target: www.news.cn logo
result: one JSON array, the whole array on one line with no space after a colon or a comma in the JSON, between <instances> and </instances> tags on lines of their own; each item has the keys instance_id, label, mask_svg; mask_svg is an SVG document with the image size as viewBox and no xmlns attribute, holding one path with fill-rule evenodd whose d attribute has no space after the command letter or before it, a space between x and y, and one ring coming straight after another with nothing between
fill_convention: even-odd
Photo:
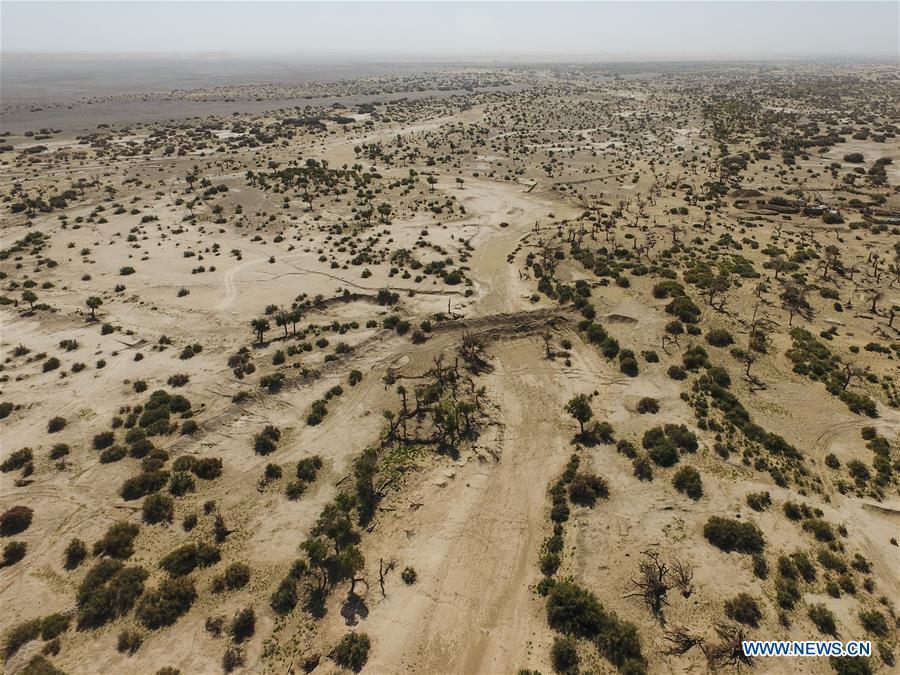
<instances>
[{"instance_id":1,"label":"www.news.cn logo","mask_svg":"<svg viewBox=\"0 0 900 675\"><path fill-rule=\"evenodd\" d=\"M807 640L809 641L742 641L743 655L752 657L785 656L791 657L810 656L818 657L827 656L843 656L858 657L871 655L871 643L867 641L849 641L845 643L834 641Z\"/></svg>"}]
</instances>

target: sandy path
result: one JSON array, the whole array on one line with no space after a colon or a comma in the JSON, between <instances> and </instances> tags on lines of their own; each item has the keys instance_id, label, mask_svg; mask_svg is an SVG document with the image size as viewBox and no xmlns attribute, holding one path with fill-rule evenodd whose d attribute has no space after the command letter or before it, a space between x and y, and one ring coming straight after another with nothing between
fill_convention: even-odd
<instances>
[{"instance_id":1,"label":"sandy path","mask_svg":"<svg viewBox=\"0 0 900 675\"><path fill-rule=\"evenodd\" d=\"M372 672L507 672L522 667L548 668L543 647L530 651L546 632L542 603L530 588L539 578L537 562L546 527L546 491L548 483L561 470L570 453L569 438L572 431L560 415L533 416L533 410L560 410L569 388L556 366L541 358L543 346L537 338L498 342L491 349L495 371L483 379L502 419L502 430L496 439L487 435L479 452L493 452L495 459L461 460L457 469L444 467L434 476L419 481L412 495L404 495L395 516L385 516L366 554L368 560L395 556L402 566L409 564L416 568L420 580L412 587L395 587L382 599L375 583L368 599L374 605L362 625L379 643L367 668ZM406 499L421 506L407 509Z\"/></svg>"}]
</instances>

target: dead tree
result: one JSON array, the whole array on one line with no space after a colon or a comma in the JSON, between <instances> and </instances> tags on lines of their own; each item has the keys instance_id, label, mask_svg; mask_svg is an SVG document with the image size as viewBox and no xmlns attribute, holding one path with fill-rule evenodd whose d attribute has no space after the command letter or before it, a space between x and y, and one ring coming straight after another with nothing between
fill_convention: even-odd
<instances>
[{"instance_id":1,"label":"dead tree","mask_svg":"<svg viewBox=\"0 0 900 675\"><path fill-rule=\"evenodd\" d=\"M736 624L720 622L716 624L715 629L721 641L720 643L708 649L706 654L710 667L715 668L726 666L739 670L743 667L754 667L754 658L745 654L743 648L743 643L746 639L744 628Z\"/></svg>"},{"instance_id":2,"label":"dead tree","mask_svg":"<svg viewBox=\"0 0 900 675\"><path fill-rule=\"evenodd\" d=\"M689 633L685 627L677 626L665 632L664 639L672 644L663 652L668 655L672 655L681 656L687 652L695 646L699 646L701 650L705 650L705 646L703 638L699 636L695 636Z\"/></svg>"},{"instance_id":3,"label":"dead tree","mask_svg":"<svg viewBox=\"0 0 900 675\"><path fill-rule=\"evenodd\" d=\"M379 561L379 580L381 592L383 597L386 597L385 586L385 575L391 571L396 567L396 561L392 558L386 564L382 557Z\"/></svg>"},{"instance_id":4,"label":"dead tree","mask_svg":"<svg viewBox=\"0 0 900 675\"><path fill-rule=\"evenodd\" d=\"M650 609L652 614L662 621L662 607L667 604L666 595L672 587L669 578L669 570L665 562L660 561L660 554L656 551L647 550L642 554L646 557L639 565L640 578L631 580L634 590L623 597L641 597Z\"/></svg>"},{"instance_id":5,"label":"dead tree","mask_svg":"<svg viewBox=\"0 0 900 675\"><path fill-rule=\"evenodd\" d=\"M682 595L686 600L693 592L692 582L694 574L693 567L689 564L676 559L673 563L672 568L674 579L674 586L680 590Z\"/></svg>"}]
</instances>

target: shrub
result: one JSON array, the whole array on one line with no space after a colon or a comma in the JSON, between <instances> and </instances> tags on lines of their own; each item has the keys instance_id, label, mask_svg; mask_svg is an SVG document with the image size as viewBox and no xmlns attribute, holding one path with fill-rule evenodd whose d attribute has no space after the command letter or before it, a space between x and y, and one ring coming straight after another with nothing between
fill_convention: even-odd
<instances>
[{"instance_id":1,"label":"shrub","mask_svg":"<svg viewBox=\"0 0 900 675\"><path fill-rule=\"evenodd\" d=\"M792 609L801 598L801 594L797 580L782 576L775 581L776 601L781 608L788 610Z\"/></svg>"},{"instance_id":2,"label":"shrub","mask_svg":"<svg viewBox=\"0 0 900 675\"><path fill-rule=\"evenodd\" d=\"M321 468L323 464L321 458L317 455L304 458L298 462L296 473L298 480L307 482L311 482L315 480L318 472Z\"/></svg>"},{"instance_id":3,"label":"shrub","mask_svg":"<svg viewBox=\"0 0 900 675\"><path fill-rule=\"evenodd\" d=\"M760 553L764 550L765 542L762 533L756 525L752 523L739 521L717 516L711 516L704 527L704 536L710 543L726 552L735 551L741 553Z\"/></svg>"},{"instance_id":4,"label":"shrub","mask_svg":"<svg viewBox=\"0 0 900 675\"><path fill-rule=\"evenodd\" d=\"M370 647L370 640L367 634L351 631L345 635L331 653L331 657L337 664L355 671L360 671L367 661Z\"/></svg>"},{"instance_id":5,"label":"shrub","mask_svg":"<svg viewBox=\"0 0 900 675\"><path fill-rule=\"evenodd\" d=\"M41 655L34 655L27 663L21 671L21 675L65 675L65 672L53 666L51 662Z\"/></svg>"},{"instance_id":6,"label":"shrub","mask_svg":"<svg viewBox=\"0 0 900 675\"><path fill-rule=\"evenodd\" d=\"M7 659L13 655L24 645L29 642L38 638L42 624L41 619L37 618L32 620L21 622L8 630L5 637L5 648L4 652Z\"/></svg>"},{"instance_id":7,"label":"shrub","mask_svg":"<svg viewBox=\"0 0 900 675\"><path fill-rule=\"evenodd\" d=\"M875 671L868 657L852 656L831 656L829 662L836 675L873 675Z\"/></svg>"},{"instance_id":8,"label":"shrub","mask_svg":"<svg viewBox=\"0 0 900 675\"><path fill-rule=\"evenodd\" d=\"M143 592L144 582L148 575L142 567L125 567L118 560L104 559L90 569L79 587L77 595L79 628L88 628L100 626L111 620L128 612Z\"/></svg>"},{"instance_id":9,"label":"shrub","mask_svg":"<svg viewBox=\"0 0 900 675\"><path fill-rule=\"evenodd\" d=\"M231 634L235 642L240 643L252 637L255 631L255 614L251 606L241 610L235 617L232 622L230 629Z\"/></svg>"},{"instance_id":10,"label":"shrub","mask_svg":"<svg viewBox=\"0 0 900 675\"><path fill-rule=\"evenodd\" d=\"M29 528L32 522L33 516L33 510L25 506L18 505L12 507L0 515L0 535L5 537L21 533Z\"/></svg>"},{"instance_id":11,"label":"shrub","mask_svg":"<svg viewBox=\"0 0 900 675\"><path fill-rule=\"evenodd\" d=\"M417 572L411 566L407 566L402 570L401 574L401 578L405 584L410 585L414 584L417 580Z\"/></svg>"},{"instance_id":12,"label":"shrub","mask_svg":"<svg viewBox=\"0 0 900 675\"><path fill-rule=\"evenodd\" d=\"M87 548L84 542L77 538L73 538L67 546L64 552L64 565L65 569L70 570L77 568L83 561L87 555Z\"/></svg>"},{"instance_id":13,"label":"shrub","mask_svg":"<svg viewBox=\"0 0 900 675\"><path fill-rule=\"evenodd\" d=\"M2 554L2 567L12 566L24 558L27 550L27 544L19 541L10 541L4 546Z\"/></svg>"},{"instance_id":14,"label":"shrub","mask_svg":"<svg viewBox=\"0 0 900 675\"><path fill-rule=\"evenodd\" d=\"M582 506L593 507L598 499L606 499L609 493L608 486L605 480L595 474L587 472L576 473L569 486L569 497L572 502Z\"/></svg>"},{"instance_id":15,"label":"shrub","mask_svg":"<svg viewBox=\"0 0 900 675\"><path fill-rule=\"evenodd\" d=\"M829 542L834 541L835 537L833 529L829 523L819 518L811 518L804 521L802 526L805 531L811 532L818 541L825 542Z\"/></svg>"},{"instance_id":16,"label":"shrub","mask_svg":"<svg viewBox=\"0 0 900 675\"><path fill-rule=\"evenodd\" d=\"M709 364L708 356L705 350L698 345L694 345L686 350L682 357L684 368L688 370L696 370Z\"/></svg>"},{"instance_id":17,"label":"shrub","mask_svg":"<svg viewBox=\"0 0 900 675\"><path fill-rule=\"evenodd\" d=\"M51 640L57 637L63 633L68 629L70 622L69 617L59 613L55 613L45 617L42 621L41 626L41 637L45 640Z\"/></svg>"},{"instance_id":18,"label":"shrub","mask_svg":"<svg viewBox=\"0 0 900 675\"><path fill-rule=\"evenodd\" d=\"M112 445L115 440L115 437L112 431L105 431L95 435L93 439L92 444L95 450L102 450Z\"/></svg>"},{"instance_id":19,"label":"shrub","mask_svg":"<svg viewBox=\"0 0 900 675\"><path fill-rule=\"evenodd\" d=\"M147 592L141 599L136 610L136 615L139 621L148 628L154 629L173 624L182 615L188 611L196 598L196 590L192 580L183 578L166 579L161 582L158 588Z\"/></svg>"},{"instance_id":20,"label":"shrub","mask_svg":"<svg viewBox=\"0 0 900 675\"><path fill-rule=\"evenodd\" d=\"M243 652L235 647L229 647L223 655L223 669L225 673L229 673L245 664L245 658Z\"/></svg>"},{"instance_id":21,"label":"shrub","mask_svg":"<svg viewBox=\"0 0 900 675\"><path fill-rule=\"evenodd\" d=\"M646 455L640 455L633 458L633 474L640 480L651 481L653 478L652 464Z\"/></svg>"},{"instance_id":22,"label":"shrub","mask_svg":"<svg viewBox=\"0 0 900 675\"><path fill-rule=\"evenodd\" d=\"M229 565L226 569L224 575L224 580L227 587L232 590L241 588L249 582L251 574L250 568L242 563L236 562Z\"/></svg>"},{"instance_id":23,"label":"shrub","mask_svg":"<svg viewBox=\"0 0 900 675\"><path fill-rule=\"evenodd\" d=\"M270 598L270 605L277 614L284 615L293 610L296 605L298 600L296 582L291 576L283 578L276 590Z\"/></svg>"},{"instance_id":24,"label":"shrub","mask_svg":"<svg viewBox=\"0 0 900 675\"><path fill-rule=\"evenodd\" d=\"M679 456L675 444L668 438L663 437L648 448L648 456L658 465L664 467L670 467L679 461ZM645 448L648 447L645 442Z\"/></svg>"},{"instance_id":25,"label":"shrub","mask_svg":"<svg viewBox=\"0 0 900 675\"><path fill-rule=\"evenodd\" d=\"M703 491L701 478L699 473L694 467L688 466L684 466L677 471L673 478L672 483L676 490L685 494L695 501L702 497Z\"/></svg>"},{"instance_id":26,"label":"shrub","mask_svg":"<svg viewBox=\"0 0 900 675\"><path fill-rule=\"evenodd\" d=\"M753 572L756 577L763 580L768 578L769 568L764 556L760 554L754 554L752 560Z\"/></svg>"},{"instance_id":27,"label":"shrub","mask_svg":"<svg viewBox=\"0 0 900 675\"><path fill-rule=\"evenodd\" d=\"M99 460L103 464L108 463L112 463L120 460L125 457L127 453L125 448L120 445L114 445L105 449L100 453Z\"/></svg>"},{"instance_id":28,"label":"shrub","mask_svg":"<svg viewBox=\"0 0 900 675\"><path fill-rule=\"evenodd\" d=\"M133 540L136 538L140 528L135 524L120 522L110 526L105 534L99 541L95 543L93 551L94 555L105 555L119 559L125 559L131 556L134 552L133 545Z\"/></svg>"},{"instance_id":29,"label":"shrub","mask_svg":"<svg viewBox=\"0 0 900 675\"><path fill-rule=\"evenodd\" d=\"M721 329L715 329L708 332L705 337L706 341L712 346L717 347L726 347L731 345L734 341L731 335L727 330Z\"/></svg>"},{"instance_id":30,"label":"shrub","mask_svg":"<svg viewBox=\"0 0 900 675\"><path fill-rule=\"evenodd\" d=\"M119 635L117 641L117 650L118 652L130 655L134 654L139 648L143 641L143 637L139 632L127 629L124 629Z\"/></svg>"},{"instance_id":31,"label":"shrub","mask_svg":"<svg viewBox=\"0 0 900 675\"><path fill-rule=\"evenodd\" d=\"M272 425L267 425L261 433L255 435L254 440L254 450L256 454L265 455L269 454L277 449L276 443L280 438L281 434L279 429Z\"/></svg>"},{"instance_id":32,"label":"shrub","mask_svg":"<svg viewBox=\"0 0 900 675\"><path fill-rule=\"evenodd\" d=\"M888 636L890 630L885 616L879 610L862 610L859 614L860 623L866 631L875 635L882 637Z\"/></svg>"},{"instance_id":33,"label":"shrub","mask_svg":"<svg viewBox=\"0 0 900 675\"><path fill-rule=\"evenodd\" d=\"M223 465L221 458L201 458L193 463L191 467L192 472L199 478L206 480L212 480L221 476Z\"/></svg>"},{"instance_id":34,"label":"shrub","mask_svg":"<svg viewBox=\"0 0 900 675\"><path fill-rule=\"evenodd\" d=\"M143 472L137 476L126 480L123 484L120 490L120 494L124 500L128 501L141 498L151 493L156 492L163 488L168 481L169 475L168 471L158 470Z\"/></svg>"},{"instance_id":35,"label":"shrub","mask_svg":"<svg viewBox=\"0 0 900 675\"><path fill-rule=\"evenodd\" d=\"M171 497L158 493L148 495L144 501L142 508L142 512L144 521L151 524L162 522L172 522L174 514L174 503Z\"/></svg>"},{"instance_id":36,"label":"shrub","mask_svg":"<svg viewBox=\"0 0 900 675\"><path fill-rule=\"evenodd\" d=\"M673 365L668 368L667 373L670 378L674 380L679 381L686 379L687 375L685 369L679 366Z\"/></svg>"},{"instance_id":37,"label":"shrub","mask_svg":"<svg viewBox=\"0 0 900 675\"><path fill-rule=\"evenodd\" d=\"M664 430L666 435L670 438L683 450L689 452L694 452L698 449L699 445L695 434L688 429L684 424L680 425L666 424Z\"/></svg>"},{"instance_id":38,"label":"shrub","mask_svg":"<svg viewBox=\"0 0 900 675\"><path fill-rule=\"evenodd\" d=\"M725 612L728 617L740 623L756 627L761 619L763 615L755 599L751 596L745 593L741 593L725 602Z\"/></svg>"},{"instance_id":39,"label":"shrub","mask_svg":"<svg viewBox=\"0 0 900 675\"><path fill-rule=\"evenodd\" d=\"M29 448L23 448L12 453L0 466L0 471L7 473L18 469L32 462L33 456L32 450Z\"/></svg>"},{"instance_id":40,"label":"shrub","mask_svg":"<svg viewBox=\"0 0 900 675\"><path fill-rule=\"evenodd\" d=\"M56 433L62 430L66 425L66 419L62 417L57 416L52 418L48 422L47 429L48 433Z\"/></svg>"},{"instance_id":41,"label":"shrub","mask_svg":"<svg viewBox=\"0 0 900 675\"><path fill-rule=\"evenodd\" d=\"M630 377L636 377L639 373L639 365L636 359L631 357L620 358L620 372L629 376Z\"/></svg>"},{"instance_id":42,"label":"shrub","mask_svg":"<svg viewBox=\"0 0 900 675\"><path fill-rule=\"evenodd\" d=\"M186 576L198 567L207 567L219 561L220 557L219 550L202 542L198 544L189 543L172 551L160 560L159 566L174 577Z\"/></svg>"},{"instance_id":43,"label":"shrub","mask_svg":"<svg viewBox=\"0 0 900 675\"><path fill-rule=\"evenodd\" d=\"M620 621L614 614L606 612L593 594L577 585L570 578L555 582L550 589L547 599L547 611L548 623L555 629L572 636L595 640L598 649L604 657L624 672L637 673L646 673L646 663L642 657L639 637L635 626L627 622Z\"/></svg>"},{"instance_id":44,"label":"shrub","mask_svg":"<svg viewBox=\"0 0 900 675\"><path fill-rule=\"evenodd\" d=\"M566 636L561 637L556 637L551 648L551 659L554 670L558 673L578 673L577 667L579 662L575 640Z\"/></svg>"},{"instance_id":45,"label":"shrub","mask_svg":"<svg viewBox=\"0 0 900 675\"><path fill-rule=\"evenodd\" d=\"M177 472L171 475L169 489L170 493L175 496L181 496L189 492L194 492L196 488L194 479L188 472Z\"/></svg>"},{"instance_id":46,"label":"shrub","mask_svg":"<svg viewBox=\"0 0 900 675\"><path fill-rule=\"evenodd\" d=\"M824 634L835 636L837 635L837 631L834 614L822 604L814 604L809 607L808 612L808 616L820 632Z\"/></svg>"},{"instance_id":47,"label":"shrub","mask_svg":"<svg viewBox=\"0 0 900 675\"><path fill-rule=\"evenodd\" d=\"M766 510L771 504L771 497L768 491L763 491L765 492L751 493L747 494L746 501L749 507L756 511L760 512Z\"/></svg>"},{"instance_id":48,"label":"shrub","mask_svg":"<svg viewBox=\"0 0 900 675\"><path fill-rule=\"evenodd\" d=\"M609 620L605 611L592 593L582 588L569 579L564 579L555 583L548 594L547 603L547 614L548 622L551 627L564 633L591 639L598 635Z\"/></svg>"},{"instance_id":49,"label":"shrub","mask_svg":"<svg viewBox=\"0 0 900 675\"><path fill-rule=\"evenodd\" d=\"M641 414L656 414L659 410L659 405L657 400L651 397L643 397L638 403L637 408L637 412Z\"/></svg>"}]
</instances>

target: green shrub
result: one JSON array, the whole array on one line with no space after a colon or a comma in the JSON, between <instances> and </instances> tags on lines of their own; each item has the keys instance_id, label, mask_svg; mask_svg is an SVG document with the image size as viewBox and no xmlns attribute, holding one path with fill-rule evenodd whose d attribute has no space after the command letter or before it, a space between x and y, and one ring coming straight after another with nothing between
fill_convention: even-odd
<instances>
[{"instance_id":1,"label":"green shrub","mask_svg":"<svg viewBox=\"0 0 900 675\"><path fill-rule=\"evenodd\" d=\"M252 607L247 607L238 612L233 620L230 628L230 632L235 642L240 643L245 641L254 635L256 618Z\"/></svg>"},{"instance_id":2,"label":"green shrub","mask_svg":"<svg viewBox=\"0 0 900 675\"><path fill-rule=\"evenodd\" d=\"M861 624L866 631L880 637L886 637L890 631L886 618L879 610L862 610L859 614L859 619Z\"/></svg>"},{"instance_id":3,"label":"green shrub","mask_svg":"<svg viewBox=\"0 0 900 675\"><path fill-rule=\"evenodd\" d=\"M760 512L766 510L771 504L771 497L768 491L764 491L765 492L749 493L746 497L746 501L749 507L756 511Z\"/></svg>"},{"instance_id":4,"label":"green shrub","mask_svg":"<svg viewBox=\"0 0 900 675\"><path fill-rule=\"evenodd\" d=\"M829 662L836 675L874 675L875 671L868 657L850 656L831 656Z\"/></svg>"},{"instance_id":5,"label":"green shrub","mask_svg":"<svg viewBox=\"0 0 900 675\"><path fill-rule=\"evenodd\" d=\"M112 431L105 431L97 434L93 437L92 444L95 450L102 450L112 445L115 439L115 437Z\"/></svg>"},{"instance_id":6,"label":"green shrub","mask_svg":"<svg viewBox=\"0 0 900 675\"><path fill-rule=\"evenodd\" d=\"M775 581L776 601L780 607L787 610L792 610L801 597L801 593L796 579L781 576Z\"/></svg>"},{"instance_id":7,"label":"green shrub","mask_svg":"<svg viewBox=\"0 0 900 675\"><path fill-rule=\"evenodd\" d=\"M636 359L632 357L620 358L620 372L630 377L636 377L639 373L639 365Z\"/></svg>"},{"instance_id":8,"label":"green shrub","mask_svg":"<svg viewBox=\"0 0 900 675\"><path fill-rule=\"evenodd\" d=\"M153 470L151 471L145 471L134 477L126 480L120 489L120 494L124 500L128 501L135 500L162 489L169 480L169 472L162 470Z\"/></svg>"},{"instance_id":9,"label":"green shrub","mask_svg":"<svg viewBox=\"0 0 900 675\"><path fill-rule=\"evenodd\" d=\"M651 397L643 397L638 403L637 408L637 412L641 414L656 414L659 410L659 405L657 400Z\"/></svg>"},{"instance_id":10,"label":"green shrub","mask_svg":"<svg viewBox=\"0 0 900 675\"><path fill-rule=\"evenodd\" d=\"M57 637L66 631L70 624L70 617L64 615L59 613L54 613L43 618L41 626L41 639L49 641Z\"/></svg>"},{"instance_id":11,"label":"green shrub","mask_svg":"<svg viewBox=\"0 0 900 675\"><path fill-rule=\"evenodd\" d=\"M751 596L745 593L741 593L725 602L725 612L728 617L740 623L756 627L763 616L755 599Z\"/></svg>"},{"instance_id":12,"label":"green shrub","mask_svg":"<svg viewBox=\"0 0 900 675\"><path fill-rule=\"evenodd\" d=\"M94 544L93 552L95 556L104 555L119 559L129 558L134 553L133 542L139 531L139 526L131 523L120 522L110 526L102 538Z\"/></svg>"},{"instance_id":13,"label":"green shrub","mask_svg":"<svg viewBox=\"0 0 900 675\"><path fill-rule=\"evenodd\" d=\"M680 492L685 494L695 501L701 498L703 494L702 480L699 473L694 467L688 466L684 466L675 473L672 482L673 486Z\"/></svg>"},{"instance_id":14,"label":"green shrub","mask_svg":"<svg viewBox=\"0 0 900 675\"><path fill-rule=\"evenodd\" d=\"M117 560L103 559L90 569L79 587L77 595L78 613L78 628L91 628L100 626L117 617L123 615L129 611L143 591L147 573L142 567L125 567Z\"/></svg>"},{"instance_id":15,"label":"green shrub","mask_svg":"<svg viewBox=\"0 0 900 675\"><path fill-rule=\"evenodd\" d=\"M174 577L186 576L199 567L207 567L219 561L220 557L219 550L203 542L197 544L191 543L182 546L172 551L160 560L159 566Z\"/></svg>"},{"instance_id":16,"label":"green shrub","mask_svg":"<svg viewBox=\"0 0 900 675\"><path fill-rule=\"evenodd\" d=\"M161 522L172 522L174 515L174 503L171 497L158 493L148 495L144 501L142 509L143 520L149 524L153 524Z\"/></svg>"},{"instance_id":17,"label":"green shrub","mask_svg":"<svg viewBox=\"0 0 900 675\"><path fill-rule=\"evenodd\" d=\"M639 480L646 481L652 481L653 477L653 471L651 462L646 455L640 455L633 458L633 473Z\"/></svg>"},{"instance_id":18,"label":"green shrub","mask_svg":"<svg viewBox=\"0 0 900 675\"><path fill-rule=\"evenodd\" d=\"M765 540L759 528L753 523L739 521L718 516L711 516L704 527L704 536L710 543L726 552L733 551L750 554L763 552Z\"/></svg>"},{"instance_id":19,"label":"green shrub","mask_svg":"<svg viewBox=\"0 0 900 675\"><path fill-rule=\"evenodd\" d=\"M21 622L15 625L6 632L5 639L5 647L4 652L7 659L16 653L25 644L39 637L42 624L40 617L32 620Z\"/></svg>"},{"instance_id":20,"label":"green shrub","mask_svg":"<svg viewBox=\"0 0 900 675\"><path fill-rule=\"evenodd\" d=\"M834 614L822 604L814 604L809 607L808 612L808 616L820 632L827 635L836 636L837 632Z\"/></svg>"},{"instance_id":21,"label":"green shrub","mask_svg":"<svg viewBox=\"0 0 900 675\"><path fill-rule=\"evenodd\" d=\"M232 590L238 589L243 587L249 582L251 574L250 568L245 564L238 562L230 564L226 569L224 575L224 580L227 587Z\"/></svg>"},{"instance_id":22,"label":"green shrub","mask_svg":"<svg viewBox=\"0 0 900 675\"><path fill-rule=\"evenodd\" d=\"M0 535L5 537L18 534L28 529L32 523L33 517L33 510L27 506L17 505L10 508L0 516Z\"/></svg>"},{"instance_id":23,"label":"green shrub","mask_svg":"<svg viewBox=\"0 0 900 675\"><path fill-rule=\"evenodd\" d=\"M33 458L33 454L31 448L23 448L10 454L9 457L0 464L0 471L5 473L14 471L32 462Z\"/></svg>"},{"instance_id":24,"label":"green shrub","mask_svg":"<svg viewBox=\"0 0 900 675\"><path fill-rule=\"evenodd\" d=\"M322 467L323 463L321 459L317 454L313 456L304 458L299 461L297 465L296 473L298 480L306 482L312 482L316 479L318 472Z\"/></svg>"},{"instance_id":25,"label":"green shrub","mask_svg":"<svg viewBox=\"0 0 900 675\"><path fill-rule=\"evenodd\" d=\"M143 641L142 635L138 632L133 630L125 629L119 635L117 641L117 652L125 654L132 655L139 649Z\"/></svg>"},{"instance_id":26,"label":"green shrub","mask_svg":"<svg viewBox=\"0 0 900 675\"><path fill-rule=\"evenodd\" d=\"M345 635L334 649L332 650L331 657L337 664L355 671L360 671L367 661L370 648L370 640L367 634L351 631Z\"/></svg>"},{"instance_id":27,"label":"green shrub","mask_svg":"<svg viewBox=\"0 0 900 675\"><path fill-rule=\"evenodd\" d=\"M52 418L48 422L47 429L48 433L56 433L62 430L66 425L66 419L61 417L57 416Z\"/></svg>"},{"instance_id":28,"label":"green shrub","mask_svg":"<svg viewBox=\"0 0 900 675\"><path fill-rule=\"evenodd\" d=\"M184 577L163 580L158 588L147 592L141 599L136 610L136 616L141 623L148 628L153 629L160 628L175 623L179 617L188 611L196 598L196 590L192 580Z\"/></svg>"},{"instance_id":29,"label":"green shrub","mask_svg":"<svg viewBox=\"0 0 900 675\"><path fill-rule=\"evenodd\" d=\"M587 472L576 473L569 486L569 497L572 502L578 505L584 506L593 507L598 499L606 499L609 493L608 486L605 480L595 474Z\"/></svg>"},{"instance_id":30,"label":"green shrub","mask_svg":"<svg viewBox=\"0 0 900 675\"><path fill-rule=\"evenodd\" d=\"M64 552L64 565L65 569L70 570L77 568L83 561L87 555L87 547L83 541L74 537L67 546Z\"/></svg>"},{"instance_id":31,"label":"green shrub","mask_svg":"<svg viewBox=\"0 0 900 675\"><path fill-rule=\"evenodd\" d=\"M547 597L547 615L549 626L563 633L585 638L592 639L599 635L610 619L593 593L582 588L569 579L565 579L555 582Z\"/></svg>"},{"instance_id":32,"label":"green shrub","mask_svg":"<svg viewBox=\"0 0 900 675\"><path fill-rule=\"evenodd\" d=\"M577 673L579 660L577 652L577 645L574 639L566 636L561 637L556 637L551 648L551 659L554 671L562 674Z\"/></svg>"},{"instance_id":33,"label":"green shrub","mask_svg":"<svg viewBox=\"0 0 900 675\"><path fill-rule=\"evenodd\" d=\"M297 604L298 598L296 584L296 580L289 575L280 582L279 586L270 598L270 605L275 612L280 615L284 615L292 611Z\"/></svg>"},{"instance_id":34,"label":"green shrub","mask_svg":"<svg viewBox=\"0 0 900 675\"><path fill-rule=\"evenodd\" d=\"M27 663L21 671L21 675L66 675L63 671L57 668L42 655L34 655Z\"/></svg>"},{"instance_id":35,"label":"green shrub","mask_svg":"<svg viewBox=\"0 0 900 675\"><path fill-rule=\"evenodd\" d=\"M711 345L717 347L726 347L731 345L734 341L731 335L727 330L721 329L715 329L708 332L705 337L706 341Z\"/></svg>"}]
</instances>

